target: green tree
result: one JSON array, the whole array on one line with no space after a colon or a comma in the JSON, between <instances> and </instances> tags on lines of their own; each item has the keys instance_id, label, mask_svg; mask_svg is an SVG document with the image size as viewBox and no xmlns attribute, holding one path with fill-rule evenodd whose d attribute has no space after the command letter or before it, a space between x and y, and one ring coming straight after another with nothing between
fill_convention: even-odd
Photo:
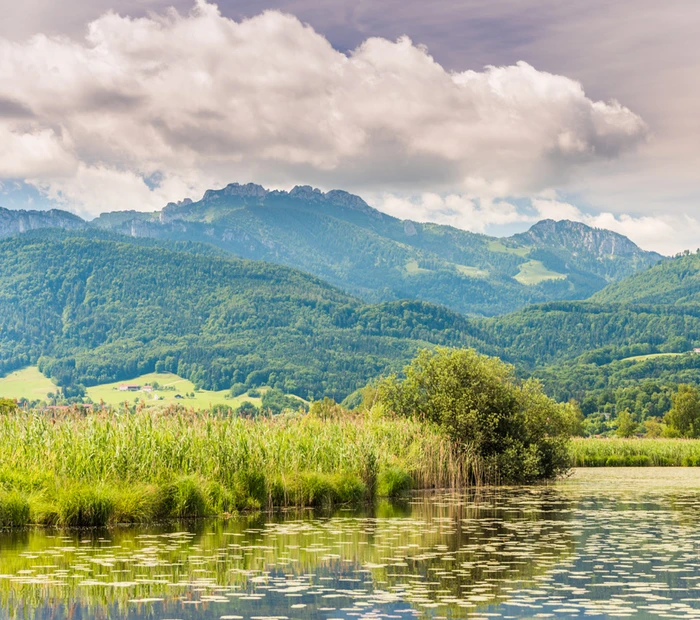
<instances>
[{"instance_id":1,"label":"green tree","mask_svg":"<svg viewBox=\"0 0 700 620\"><path fill-rule=\"evenodd\" d=\"M634 436L637 431L639 426L632 416L628 409L625 409L619 413L617 417L617 428L615 432L618 437L628 438Z\"/></svg>"},{"instance_id":2,"label":"green tree","mask_svg":"<svg viewBox=\"0 0 700 620\"><path fill-rule=\"evenodd\" d=\"M680 436L693 438L700 436L700 391L697 387L687 384L680 384L676 393L672 399L672 407L665 417L666 422L672 431L677 432Z\"/></svg>"},{"instance_id":3,"label":"green tree","mask_svg":"<svg viewBox=\"0 0 700 620\"><path fill-rule=\"evenodd\" d=\"M496 358L478 354L474 350L440 348L434 351L426 350L420 352L406 369L404 380L392 375L378 385L377 401L386 408L399 415L414 416L439 424L462 451L478 458L487 469L494 469L501 480L519 482L553 477L567 469L567 445L572 427L571 410L553 401L544 394L539 382L532 380L522 383L516 379L513 367Z\"/></svg>"}]
</instances>

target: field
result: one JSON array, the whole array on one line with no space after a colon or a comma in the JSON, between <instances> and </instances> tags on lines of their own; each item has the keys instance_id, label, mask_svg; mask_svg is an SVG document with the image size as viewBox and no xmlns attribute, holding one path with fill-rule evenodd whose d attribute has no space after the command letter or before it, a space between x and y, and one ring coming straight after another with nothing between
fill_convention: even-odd
<instances>
[{"instance_id":1,"label":"field","mask_svg":"<svg viewBox=\"0 0 700 620\"><path fill-rule=\"evenodd\" d=\"M692 439L588 438L576 438L571 441L570 451L573 467L614 466L700 466L700 440Z\"/></svg>"},{"instance_id":2,"label":"field","mask_svg":"<svg viewBox=\"0 0 700 620\"><path fill-rule=\"evenodd\" d=\"M48 400L48 394L56 391L56 385L49 379L40 373L37 367L31 366L11 373L0 379L0 397L16 399L23 398L30 400Z\"/></svg>"},{"instance_id":3,"label":"field","mask_svg":"<svg viewBox=\"0 0 700 620\"><path fill-rule=\"evenodd\" d=\"M163 405L180 404L197 409L208 409L211 405L223 404L232 408L236 408L244 401L249 401L259 408L261 401L260 397L253 398L244 394L235 398L230 398L228 390L218 391L208 391L204 390L196 391L193 383L174 374L168 373L150 373L127 380L88 388L87 394L93 402L98 403L102 402L111 406L118 406L125 402L132 404L137 400L150 405ZM149 393L143 391L131 392L118 390L119 386L123 384L132 384L141 386L154 384L158 384L161 388ZM176 398L177 394L183 398Z\"/></svg>"},{"instance_id":4,"label":"field","mask_svg":"<svg viewBox=\"0 0 700 620\"><path fill-rule=\"evenodd\" d=\"M628 357L623 359L622 361L637 361L648 360L661 357L671 357L676 356L685 355L685 353L654 353L650 354L642 355Z\"/></svg>"},{"instance_id":5,"label":"field","mask_svg":"<svg viewBox=\"0 0 700 620\"><path fill-rule=\"evenodd\" d=\"M525 285L534 285L543 281L563 279L567 276L550 270L544 266L542 262L537 260L531 260L522 264L518 273L515 277L516 280Z\"/></svg>"},{"instance_id":6,"label":"field","mask_svg":"<svg viewBox=\"0 0 700 620\"><path fill-rule=\"evenodd\" d=\"M488 249L493 252L507 253L514 254L524 257L528 255L532 248L528 247L512 247L504 245L502 241L498 240L493 240L488 242Z\"/></svg>"},{"instance_id":7,"label":"field","mask_svg":"<svg viewBox=\"0 0 700 620\"><path fill-rule=\"evenodd\" d=\"M116 407L126 402L130 404L141 402L151 405L166 405L180 404L197 409L208 409L214 405L222 404L235 409L244 401L249 401L257 407L261 405L261 397L250 397L245 394L234 398L229 398L227 390L217 392L202 390L196 391L193 383L177 375L169 373L149 373L128 380L87 388L87 396L94 402ZM36 367L32 366L12 373L0 379L0 397L17 399L22 398L48 401L48 393L56 392L57 387L50 379L42 375ZM142 391L131 392L118 390L120 384L150 385L158 383L162 388L149 393ZM261 393L269 388L260 388ZM175 398L178 394L183 398Z\"/></svg>"}]
</instances>

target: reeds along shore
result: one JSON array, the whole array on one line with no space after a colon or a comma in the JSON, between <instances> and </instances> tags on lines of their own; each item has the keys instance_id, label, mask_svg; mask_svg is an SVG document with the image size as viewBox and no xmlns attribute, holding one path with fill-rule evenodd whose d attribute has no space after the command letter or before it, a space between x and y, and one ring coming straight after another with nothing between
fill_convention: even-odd
<instances>
[{"instance_id":1,"label":"reeds along shore","mask_svg":"<svg viewBox=\"0 0 700 620\"><path fill-rule=\"evenodd\" d=\"M656 438L652 439L634 438L627 439L621 438L575 438L570 442L571 467L630 466L700 466L700 440L694 439L668 439Z\"/></svg>"},{"instance_id":2,"label":"reeds along shore","mask_svg":"<svg viewBox=\"0 0 700 620\"><path fill-rule=\"evenodd\" d=\"M323 418L309 413L255 418L213 417L207 412L185 412L173 409L156 412L80 414L70 413L53 418L31 412L0 416L0 528L33 524L71 526L93 526L228 514L239 510L283 506L310 506L371 500L378 496L393 496L412 488L457 488L484 474L467 454L457 452L450 440L433 425L407 418L373 414L344 414Z\"/></svg>"}]
</instances>

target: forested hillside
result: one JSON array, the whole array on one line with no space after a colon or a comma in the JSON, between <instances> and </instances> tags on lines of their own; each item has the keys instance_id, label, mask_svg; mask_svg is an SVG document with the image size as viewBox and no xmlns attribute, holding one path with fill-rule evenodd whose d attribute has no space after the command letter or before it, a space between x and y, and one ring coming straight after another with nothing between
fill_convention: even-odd
<instances>
[{"instance_id":1,"label":"forested hillside","mask_svg":"<svg viewBox=\"0 0 700 620\"><path fill-rule=\"evenodd\" d=\"M39 231L0 241L0 368L3 373L38 361L41 370L64 386L88 385L121 379L152 371L172 371L210 389L226 389L238 381L252 386L268 384L305 397L327 395L340 398L388 369L398 369L419 349L433 343L464 346L474 344L466 320L446 309L419 302L398 302L368 306L309 275L284 267L220 256L211 247L114 238L112 234Z\"/></svg>"},{"instance_id":2,"label":"forested hillside","mask_svg":"<svg viewBox=\"0 0 700 620\"><path fill-rule=\"evenodd\" d=\"M419 301L398 301L369 305L316 278L296 270L264 262L239 259L212 245L121 236L111 232L38 230L0 241L0 373L38 362L42 371L75 394L84 386L116 381L152 371L172 371L207 389L227 389L237 382L253 387L266 384L303 397L333 396L340 399L383 373L400 369L418 349L438 344L474 348L514 363L521 374L542 377L548 392L562 399L610 396L612 390L652 379L663 385L697 377L700 356L634 359L639 356L686 352L700 345L700 305L675 303L688 296L684 287L675 287L676 297L669 293L664 304L620 304L566 301L537 305L506 316L491 318L466 318L443 307ZM662 263L633 278L654 297L654 282L667 286L666 273L681 270L692 288L691 267L699 262L689 255Z\"/></svg>"},{"instance_id":3,"label":"forested hillside","mask_svg":"<svg viewBox=\"0 0 700 620\"><path fill-rule=\"evenodd\" d=\"M624 280L601 291L595 295L594 300L602 303L661 304L687 305L700 303L700 250L695 253L686 252L669 261L665 261L651 269Z\"/></svg>"}]
</instances>

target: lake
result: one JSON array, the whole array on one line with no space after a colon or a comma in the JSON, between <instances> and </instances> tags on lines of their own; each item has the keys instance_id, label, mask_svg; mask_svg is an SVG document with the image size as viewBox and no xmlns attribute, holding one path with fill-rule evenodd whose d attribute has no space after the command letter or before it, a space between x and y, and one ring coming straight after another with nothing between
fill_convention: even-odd
<instances>
[{"instance_id":1,"label":"lake","mask_svg":"<svg viewBox=\"0 0 700 620\"><path fill-rule=\"evenodd\" d=\"M154 527L80 531L35 529L0 533L0 614L1 618L50 619L124 618L135 619L279 619L542 618L627 617L700 618L700 468L594 468L575 471L571 477L548 486L480 489L461 493L423 493L395 503L383 502L371 508L328 512L296 511Z\"/></svg>"}]
</instances>

